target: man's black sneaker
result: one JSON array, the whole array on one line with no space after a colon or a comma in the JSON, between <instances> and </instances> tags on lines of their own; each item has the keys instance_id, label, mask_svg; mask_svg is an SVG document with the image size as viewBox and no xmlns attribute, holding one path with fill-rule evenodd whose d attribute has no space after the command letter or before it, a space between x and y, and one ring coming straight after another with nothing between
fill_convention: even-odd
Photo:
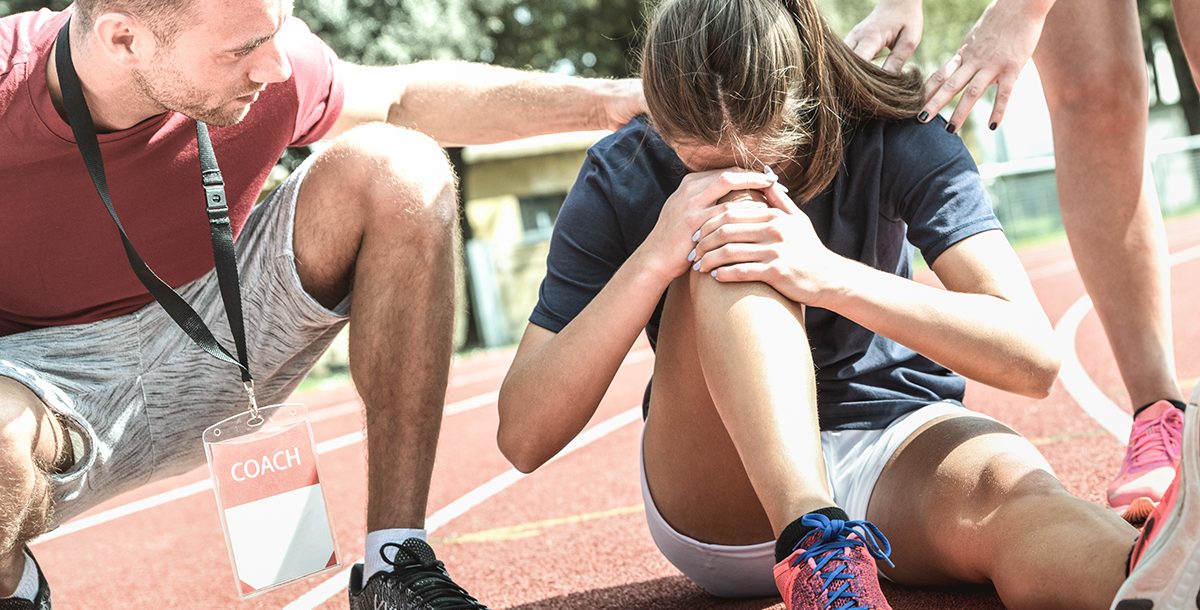
<instances>
[{"instance_id":1,"label":"man's black sneaker","mask_svg":"<svg viewBox=\"0 0 1200 610\"><path fill-rule=\"evenodd\" d=\"M27 559L33 561L34 565L37 570L38 580L38 590L33 601L17 598L6 598L0 599L0 610L51 610L50 591L48 584L38 564L29 550L25 549Z\"/></svg>"},{"instance_id":2,"label":"man's black sneaker","mask_svg":"<svg viewBox=\"0 0 1200 610\"><path fill-rule=\"evenodd\" d=\"M489 610L450 579L443 562L437 560L431 547L419 538L410 538L401 544L390 543L383 546L380 551L385 561L393 567L391 571L377 573L363 584L363 564L356 564L352 569L349 588L350 610ZM396 550L394 559L388 559L385 551L391 548Z\"/></svg>"}]
</instances>

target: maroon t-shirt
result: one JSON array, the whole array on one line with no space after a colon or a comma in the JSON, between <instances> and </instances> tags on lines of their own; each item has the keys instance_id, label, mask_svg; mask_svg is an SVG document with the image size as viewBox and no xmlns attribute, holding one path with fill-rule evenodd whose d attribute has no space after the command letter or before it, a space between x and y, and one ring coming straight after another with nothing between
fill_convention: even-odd
<instances>
[{"instance_id":1,"label":"maroon t-shirt","mask_svg":"<svg viewBox=\"0 0 1200 610\"><path fill-rule=\"evenodd\" d=\"M55 36L69 14L44 10L0 18L0 337L42 327L90 322L130 313L153 301L131 270L117 232L91 182L67 122L56 112L47 87L46 69ZM214 267L198 165L194 120L170 111L123 131L98 135L115 207L134 245L153 270L174 288L197 279ZM328 131L341 111L345 91L337 74L335 54L298 19L289 19L279 35L294 70L289 81L268 86L238 126L210 129L226 187L235 237L240 232L269 173L286 147L316 142Z\"/></svg>"}]
</instances>

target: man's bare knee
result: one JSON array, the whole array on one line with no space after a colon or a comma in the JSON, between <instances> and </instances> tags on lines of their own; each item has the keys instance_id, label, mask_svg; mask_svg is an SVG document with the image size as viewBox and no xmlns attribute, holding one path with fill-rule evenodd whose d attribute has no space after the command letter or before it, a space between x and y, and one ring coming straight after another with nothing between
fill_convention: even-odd
<instances>
[{"instance_id":1,"label":"man's bare knee","mask_svg":"<svg viewBox=\"0 0 1200 610\"><path fill-rule=\"evenodd\" d=\"M339 190L358 199L369 222L398 222L407 228L415 230L431 227L450 227L457 221L455 190L457 185L455 176L445 152L430 137L418 132L381 123L360 126L346 133L325 153L328 162L337 164L336 170L325 174L329 178L340 182Z\"/></svg>"},{"instance_id":2,"label":"man's bare knee","mask_svg":"<svg viewBox=\"0 0 1200 610\"><path fill-rule=\"evenodd\" d=\"M51 519L51 490L49 474L59 456L63 440L61 427L37 397L23 385L8 379L0 378L0 481L4 481L4 493L0 495L0 556L7 556L49 527Z\"/></svg>"}]
</instances>

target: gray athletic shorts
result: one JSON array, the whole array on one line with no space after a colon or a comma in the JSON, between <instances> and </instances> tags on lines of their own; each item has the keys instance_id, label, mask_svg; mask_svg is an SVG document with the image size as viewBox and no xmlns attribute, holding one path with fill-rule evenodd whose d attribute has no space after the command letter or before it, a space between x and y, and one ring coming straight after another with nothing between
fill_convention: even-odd
<instances>
[{"instance_id":1,"label":"gray athletic shorts","mask_svg":"<svg viewBox=\"0 0 1200 610\"><path fill-rule=\"evenodd\" d=\"M61 523L111 497L152 480L187 471L205 462L201 435L206 427L245 408L246 399L237 368L211 357L192 342L156 302L130 314L93 323L40 329L0 338L0 376L11 377L32 389L60 418L78 445L73 466L53 478L56 523ZM305 293L297 275L292 240L295 203L308 166L307 162L254 210L236 243L249 355L260 404L280 402L290 394L348 320L349 298L331 311ZM231 353L233 344L214 270L178 291L196 310Z\"/></svg>"}]
</instances>

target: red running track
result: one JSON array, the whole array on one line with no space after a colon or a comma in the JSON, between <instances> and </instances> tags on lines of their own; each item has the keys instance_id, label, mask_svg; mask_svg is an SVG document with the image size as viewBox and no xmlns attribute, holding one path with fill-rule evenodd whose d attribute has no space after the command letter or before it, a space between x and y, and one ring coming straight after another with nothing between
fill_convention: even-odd
<instances>
[{"instance_id":1,"label":"red running track","mask_svg":"<svg viewBox=\"0 0 1200 610\"><path fill-rule=\"evenodd\" d=\"M430 501L430 525L435 546L459 582L495 609L782 609L778 600L723 602L709 597L677 573L657 552L644 525L638 481L639 402L654 361L644 340L630 354L591 425L589 443L526 478L512 471L495 446L495 395L512 352L500 351L455 362ZM57 609L345 608L345 577L317 577L244 602L238 602L211 491L204 486L204 467L110 501L41 540L33 547L50 580ZM1031 401L972 383L966 398L971 407L1005 421L1036 442L1072 492L1099 503L1109 476L1119 467L1123 445L1083 411L1060 383L1045 401ZM364 531L365 465L357 400L352 388L340 387L297 396L316 413L315 431L322 446L322 471L343 556L354 561L361 557ZM1177 253L1172 270L1177 359L1187 390L1200 375L1200 321L1195 314L1200 291L1200 216L1169 222L1171 251ZM1051 320L1057 322L1084 294L1065 242L1023 250L1022 257ZM1105 338L1092 311L1066 340L1080 357L1083 372L1116 404L1125 405L1125 396ZM895 608L1002 608L992 591L931 592L884 586Z\"/></svg>"}]
</instances>

